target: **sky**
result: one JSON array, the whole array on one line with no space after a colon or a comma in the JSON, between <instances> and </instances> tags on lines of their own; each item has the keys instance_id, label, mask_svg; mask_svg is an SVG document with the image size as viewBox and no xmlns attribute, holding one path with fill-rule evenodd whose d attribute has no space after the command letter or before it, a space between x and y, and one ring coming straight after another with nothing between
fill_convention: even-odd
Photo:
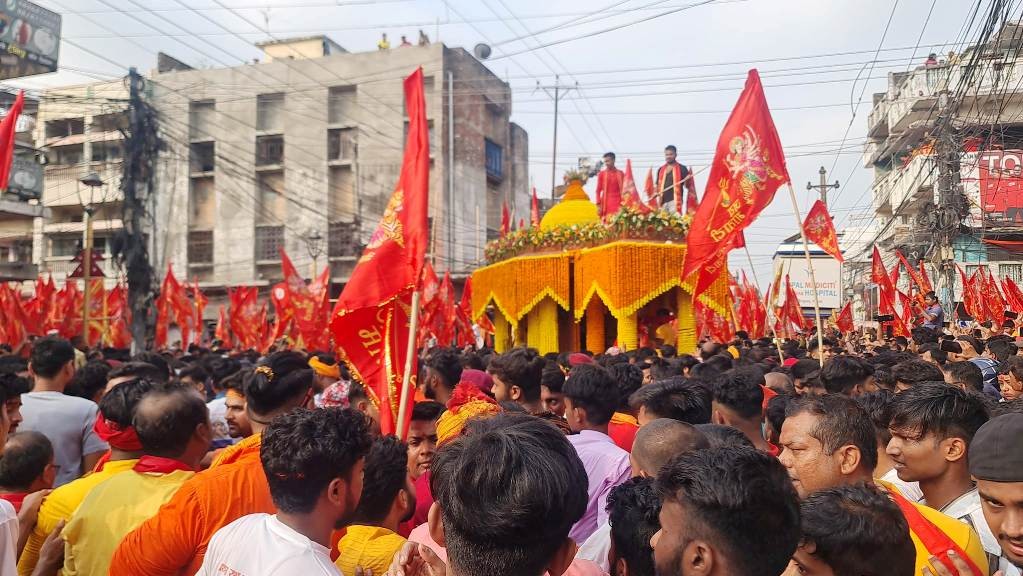
<instances>
[{"instance_id":1,"label":"sky","mask_svg":"<svg viewBox=\"0 0 1023 576\"><path fill-rule=\"evenodd\" d=\"M786 156L799 208L804 215L818 195L805 186L819 181L818 169L826 167L829 182L840 181L840 188L829 192L829 205L838 229L872 223L871 192L872 172L862 166L862 150L874 93L886 90L888 74L919 66L930 52L947 53L970 36L963 28L975 2L964 0L564 0L176 0L34 0L64 16L59 72L4 83L8 87L42 88L123 76L131 65L143 71L154 68L158 50L199 68L261 57L255 41L324 33L351 52L374 50L383 31L396 43L403 33L414 42L420 29L450 46L472 47L483 42L493 47L486 66L513 86L512 120L529 132L529 176L542 196L550 196L554 102L536 86L568 85L573 87L561 101L556 166L558 178L582 156L597 161L605 151L615 150L621 169L629 158L639 187L648 169L662 164L664 145L677 145L680 161L694 168L701 198L717 138L750 68L758 68ZM734 251L730 268L745 270L765 285L770 279L771 257L780 241L798 229L787 190L782 188L770 205L745 233L753 267L743 251Z\"/></svg>"}]
</instances>

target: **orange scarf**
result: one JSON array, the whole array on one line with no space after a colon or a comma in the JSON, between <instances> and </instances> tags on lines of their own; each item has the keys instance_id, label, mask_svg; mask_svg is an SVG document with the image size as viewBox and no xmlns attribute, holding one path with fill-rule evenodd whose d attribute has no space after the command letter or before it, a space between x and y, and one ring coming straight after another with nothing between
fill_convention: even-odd
<instances>
[{"instance_id":1,"label":"orange scarf","mask_svg":"<svg viewBox=\"0 0 1023 576\"><path fill-rule=\"evenodd\" d=\"M935 557L953 573L957 570L947 554L950 550L960 557L970 568L973 576L985 576L967 554L950 538L935 525L924 517L917 508L896 490L889 490L889 495L903 513L912 533L916 534L920 541L931 555Z\"/></svg>"},{"instance_id":2,"label":"orange scarf","mask_svg":"<svg viewBox=\"0 0 1023 576\"><path fill-rule=\"evenodd\" d=\"M681 171L682 165L677 162L672 166L673 181L672 188L674 192L673 197L676 204L676 211L682 214L682 205L683 201L681 192L683 189L681 181L682 180ZM666 164L659 169L658 174L659 184L658 197L662 196L665 191L666 178L668 165Z\"/></svg>"},{"instance_id":3,"label":"orange scarf","mask_svg":"<svg viewBox=\"0 0 1023 576\"><path fill-rule=\"evenodd\" d=\"M258 452L261 439L261 434L253 434L237 443L222 450L211 463L210 468L237 462L243 456L254 449Z\"/></svg>"}]
</instances>

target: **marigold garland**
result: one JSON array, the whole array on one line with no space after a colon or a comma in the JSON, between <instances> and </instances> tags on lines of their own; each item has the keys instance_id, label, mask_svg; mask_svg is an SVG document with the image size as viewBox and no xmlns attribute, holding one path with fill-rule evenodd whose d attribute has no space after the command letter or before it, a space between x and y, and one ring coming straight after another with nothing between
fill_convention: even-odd
<instances>
[{"instance_id":1,"label":"marigold garland","mask_svg":"<svg viewBox=\"0 0 1023 576\"><path fill-rule=\"evenodd\" d=\"M682 285L680 274L686 251L685 245L665 243L637 242L615 242L599 247L581 251L576 255L574 276L575 284L573 309L576 321L580 321L591 298L597 294L615 318L620 319L639 310L642 306L674 287Z\"/></svg>"},{"instance_id":2,"label":"marigold garland","mask_svg":"<svg viewBox=\"0 0 1023 576\"><path fill-rule=\"evenodd\" d=\"M489 304L493 303L500 313L514 325L545 297L549 297L564 309L569 310L570 278L570 265L571 253L521 257L484 267L475 271L472 276L473 290L472 307L475 318L481 316Z\"/></svg>"}]
</instances>

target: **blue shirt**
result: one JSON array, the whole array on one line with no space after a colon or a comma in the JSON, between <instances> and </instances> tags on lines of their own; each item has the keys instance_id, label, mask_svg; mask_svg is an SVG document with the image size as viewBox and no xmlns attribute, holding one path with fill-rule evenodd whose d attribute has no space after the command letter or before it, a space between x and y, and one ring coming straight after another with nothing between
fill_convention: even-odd
<instances>
[{"instance_id":1,"label":"blue shirt","mask_svg":"<svg viewBox=\"0 0 1023 576\"><path fill-rule=\"evenodd\" d=\"M926 313L935 317L933 320L927 318L923 323L924 327L936 330L942 329L944 322L944 315L942 307L937 302L933 305L926 308Z\"/></svg>"},{"instance_id":2,"label":"blue shirt","mask_svg":"<svg viewBox=\"0 0 1023 576\"><path fill-rule=\"evenodd\" d=\"M1001 396L997 379L998 369L999 363L992 359L984 357L976 357L969 360L981 369L984 380L984 393L1000 400Z\"/></svg>"}]
</instances>

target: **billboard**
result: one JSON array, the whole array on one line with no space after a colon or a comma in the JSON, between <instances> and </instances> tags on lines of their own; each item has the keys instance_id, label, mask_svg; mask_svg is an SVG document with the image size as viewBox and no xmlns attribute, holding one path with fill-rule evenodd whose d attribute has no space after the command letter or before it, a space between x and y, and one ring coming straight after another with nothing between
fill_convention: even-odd
<instances>
[{"instance_id":1,"label":"billboard","mask_svg":"<svg viewBox=\"0 0 1023 576\"><path fill-rule=\"evenodd\" d=\"M972 227L981 227L986 222L992 224L1008 225L1013 223L1023 225L1023 150L987 150L963 152L960 158L960 174L964 192L970 204L970 211L966 224ZM937 200L937 189L934 198Z\"/></svg>"},{"instance_id":2,"label":"billboard","mask_svg":"<svg viewBox=\"0 0 1023 576\"><path fill-rule=\"evenodd\" d=\"M805 308L812 308L814 304L814 292L816 291L821 309L838 309L843 305L842 288L841 263L829 256L824 257L811 255L816 281L816 286L811 282L809 270L804 256L779 256L774 257L775 273L781 266L781 274L783 279L785 274L789 274L790 284L798 297L801 305Z\"/></svg>"},{"instance_id":3,"label":"billboard","mask_svg":"<svg viewBox=\"0 0 1023 576\"><path fill-rule=\"evenodd\" d=\"M53 72L57 70L61 25L61 16L26 0L0 0L0 79L6 79Z\"/></svg>"}]
</instances>

